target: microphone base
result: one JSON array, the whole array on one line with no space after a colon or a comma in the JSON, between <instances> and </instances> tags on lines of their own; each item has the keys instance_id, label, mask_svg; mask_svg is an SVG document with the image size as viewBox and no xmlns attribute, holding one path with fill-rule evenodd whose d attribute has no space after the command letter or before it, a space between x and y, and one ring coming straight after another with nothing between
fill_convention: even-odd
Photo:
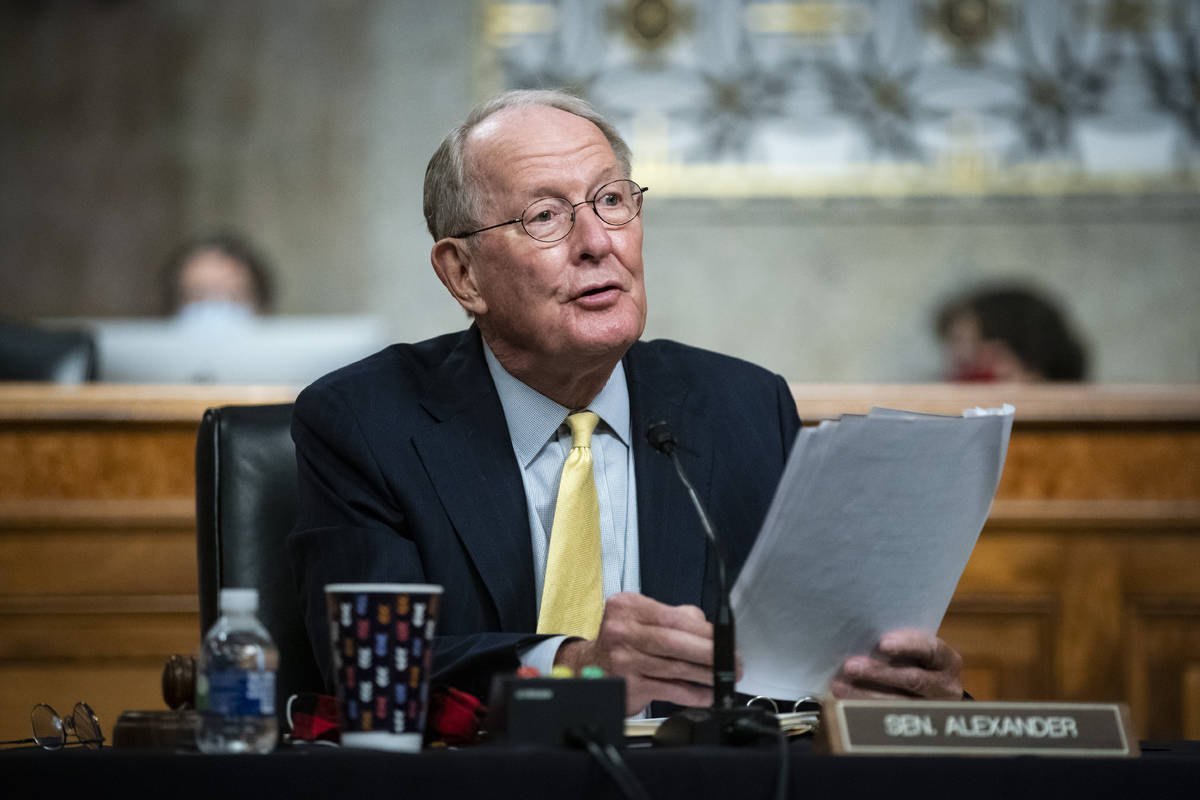
<instances>
[{"instance_id":1,"label":"microphone base","mask_svg":"<svg viewBox=\"0 0 1200 800\"><path fill-rule=\"evenodd\" d=\"M742 746L777 740L780 729L776 716L760 708L740 707L736 708L688 708L675 713L663 722L652 737L653 745L657 747L671 747L695 745L724 746Z\"/></svg>"}]
</instances>

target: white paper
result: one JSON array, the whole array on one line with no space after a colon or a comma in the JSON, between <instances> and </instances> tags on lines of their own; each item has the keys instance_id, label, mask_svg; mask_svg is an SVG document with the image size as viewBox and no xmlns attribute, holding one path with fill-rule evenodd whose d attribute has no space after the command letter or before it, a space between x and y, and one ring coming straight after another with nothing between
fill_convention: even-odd
<instances>
[{"instance_id":1,"label":"white paper","mask_svg":"<svg viewBox=\"0 0 1200 800\"><path fill-rule=\"evenodd\" d=\"M884 632L910 627L935 634L988 514L1004 462L1013 416L1012 405L999 409L972 409L959 418L880 409L801 429L762 529L732 591L738 648L745 668L738 691L784 699L823 693L842 662L851 655L871 652Z\"/></svg>"}]
</instances>

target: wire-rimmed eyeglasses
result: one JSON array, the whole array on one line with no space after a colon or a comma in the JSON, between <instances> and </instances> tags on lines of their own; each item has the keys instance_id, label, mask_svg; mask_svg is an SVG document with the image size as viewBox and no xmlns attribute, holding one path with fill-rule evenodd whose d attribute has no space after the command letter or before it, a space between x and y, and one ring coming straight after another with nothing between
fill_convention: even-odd
<instances>
[{"instance_id":1,"label":"wire-rimmed eyeglasses","mask_svg":"<svg viewBox=\"0 0 1200 800\"><path fill-rule=\"evenodd\" d=\"M528 235L541 242L555 242L564 238L573 231L578 206L588 204L600 219L611 226L618 227L632 222L640 213L643 201L643 195L648 189L629 179L620 179L601 186L591 198L574 204L562 197L547 197L536 200L525 209L520 217L455 235L451 238L464 238L481 232L519 223Z\"/></svg>"},{"instance_id":2,"label":"wire-rimmed eyeglasses","mask_svg":"<svg viewBox=\"0 0 1200 800\"><path fill-rule=\"evenodd\" d=\"M67 738L73 734L78 741L70 744L77 744L92 749L100 749L104 741L98 718L90 706L83 702L77 702L71 715L65 719L60 717L51 706L41 703L34 706L31 715L33 738L0 742L4 745L17 744L35 744L48 750L58 750L68 745Z\"/></svg>"}]
</instances>

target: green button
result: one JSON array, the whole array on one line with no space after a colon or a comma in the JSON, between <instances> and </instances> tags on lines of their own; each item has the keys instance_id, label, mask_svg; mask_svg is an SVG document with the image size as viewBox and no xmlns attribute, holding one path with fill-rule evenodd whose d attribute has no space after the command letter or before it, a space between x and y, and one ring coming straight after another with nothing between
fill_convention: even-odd
<instances>
[{"instance_id":1,"label":"green button","mask_svg":"<svg viewBox=\"0 0 1200 800\"><path fill-rule=\"evenodd\" d=\"M604 670L600 667L596 665L589 665L582 668L580 674L582 678L603 678L605 675Z\"/></svg>"}]
</instances>

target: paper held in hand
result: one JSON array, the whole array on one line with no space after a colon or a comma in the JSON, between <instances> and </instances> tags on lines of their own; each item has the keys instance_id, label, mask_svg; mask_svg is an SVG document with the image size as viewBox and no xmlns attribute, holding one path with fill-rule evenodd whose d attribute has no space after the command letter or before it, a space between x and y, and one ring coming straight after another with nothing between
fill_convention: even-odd
<instances>
[{"instance_id":1,"label":"paper held in hand","mask_svg":"<svg viewBox=\"0 0 1200 800\"><path fill-rule=\"evenodd\" d=\"M1003 469L1013 418L1012 405L1000 409L968 409L961 417L930 415L875 408L866 415L848 415L800 431L763 526L732 591L738 646L745 672L736 689L746 694L782 698L822 694L844 659L871 651L885 632L909 627L936 633L986 518Z\"/></svg>"}]
</instances>

